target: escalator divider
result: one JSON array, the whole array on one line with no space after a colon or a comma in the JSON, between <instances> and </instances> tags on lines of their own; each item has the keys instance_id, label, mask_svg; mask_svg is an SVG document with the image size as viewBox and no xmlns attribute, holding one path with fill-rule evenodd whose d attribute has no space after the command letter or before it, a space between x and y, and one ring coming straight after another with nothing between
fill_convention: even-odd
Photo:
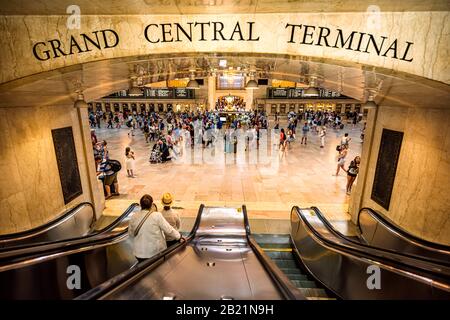
<instances>
[{"instance_id":1,"label":"escalator divider","mask_svg":"<svg viewBox=\"0 0 450 320\"><path fill-rule=\"evenodd\" d=\"M246 207L244 204L242 208L244 219L244 223L246 231L246 235L248 243L257 257L276 285L285 298L289 300L306 300L306 297L296 288L282 271L278 267L267 255L258 244L254 238L251 233L247 211Z\"/></svg>"}]
</instances>

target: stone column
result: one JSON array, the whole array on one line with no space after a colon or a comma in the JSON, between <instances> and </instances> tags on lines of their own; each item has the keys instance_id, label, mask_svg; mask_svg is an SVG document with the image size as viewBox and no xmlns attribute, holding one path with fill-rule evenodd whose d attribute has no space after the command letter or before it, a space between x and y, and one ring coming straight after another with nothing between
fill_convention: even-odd
<instances>
[{"instance_id":1,"label":"stone column","mask_svg":"<svg viewBox=\"0 0 450 320\"><path fill-rule=\"evenodd\" d=\"M360 167L358 177L353 188L349 204L349 213L350 213L352 222L356 224L359 210L362 208L363 197L366 189L372 187L366 185L367 183L368 167L369 161L373 152L377 152L377 150L373 150L374 135L378 113L379 107L374 108L369 108L368 111L364 141L362 150Z\"/></svg>"},{"instance_id":2,"label":"stone column","mask_svg":"<svg viewBox=\"0 0 450 320\"><path fill-rule=\"evenodd\" d=\"M214 76L210 76L207 78L208 84L207 96L208 102L207 109L210 110L214 110L215 108L215 103L216 83L216 77Z\"/></svg>"},{"instance_id":3,"label":"stone column","mask_svg":"<svg viewBox=\"0 0 450 320\"><path fill-rule=\"evenodd\" d=\"M103 190L103 185L101 181L97 178L95 161L93 155L90 129L88 117L88 112L87 108L77 108L77 116L79 124L82 139L84 160L86 164L87 169L89 190L84 190L84 192L89 192L89 197L95 209L96 217L98 218L102 215L105 205L105 200Z\"/></svg>"},{"instance_id":4,"label":"stone column","mask_svg":"<svg viewBox=\"0 0 450 320\"><path fill-rule=\"evenodd\" d=\"M254 90L248 89L247 88L245 95L244 102L245 100L246 105L245 109L247 110L251 110L253 106L253 102Z\"/></svg>"}]
</instances>

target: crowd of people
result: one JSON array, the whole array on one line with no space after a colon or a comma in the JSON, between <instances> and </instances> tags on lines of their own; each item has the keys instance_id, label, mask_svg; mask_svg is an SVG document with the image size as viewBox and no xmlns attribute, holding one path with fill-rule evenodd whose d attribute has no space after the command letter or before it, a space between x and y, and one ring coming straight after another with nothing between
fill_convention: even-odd
<instances>
[{"instance_id":1,"label":"crowd of people","mask_svg":"<svg viewBox=\"0 0 450 320\"><path fill-rule=\"evenodd\" d=\"M146 143L154 143L150 150L149 162L154 163L163 163L180 157L195 145L200 145L204 148L214 147L220 137L224 138L224 153L236 153L239 134L245 133L247 140L247 147L252 145L258 149L260 137L260 130L269 128L268 118L264 112L258 111L236 113L231 120L225 121L217 111L191 112L169 112L163 115L156 112L122 112L90 113L89 117L92 127L100 127L99 123L103 118L108 124L107 128L120 128L123 124L129 129L128 136L133 137L137 131L143 133ZM317 137L321 148L325 148L327 130L342 130L344 125L341 115L333 111L319 111L307 110L299 113L289 112L286 130L280 127L280 119L276 113L274 126L275 132L279 132L279 149L283 154L297 139L297 130L301 135L300 144L307 146L310 134ZM107 154L105 141L93 141L94 151L99 168L99 175L103 177L107 198L118 193L117 173L112 170ZM346 169L345 165L350 139L347 132L336 149L338 151L336 177L341 170L347 173L348 179L346 190L347 194L350 194L353 183L358 173L360 157L356 157ZM136 156L131 147L125 147L125 163L128 177L134 178ZM352 125L356 125L360 121L358 113L347 114ZM114 194L109 192L112 185L115 190ZM361 140L364 136L364 131L361 131ZM111 120L117 125L110 125ZM218 135L219 131L224 135Z\"/></svg>"}]
</instances>

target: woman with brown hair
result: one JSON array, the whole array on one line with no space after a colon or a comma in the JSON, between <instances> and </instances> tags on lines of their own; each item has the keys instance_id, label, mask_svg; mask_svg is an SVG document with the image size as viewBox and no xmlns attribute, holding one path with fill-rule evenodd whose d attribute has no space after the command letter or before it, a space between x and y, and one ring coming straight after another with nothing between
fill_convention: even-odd
<instances>
[{"instance_id":1,"label":"woman with brown hair","mask_svg":"<svg viewBox=\"0 0 450 320\"><path fill-rule=\"evenodd\" d=\"M347 182L346 191L347 195L350 195L352 186L359 172L360 158L359 156L356 156L354 159L350 164L347 171Z\"/></svg>"}]
</instances>

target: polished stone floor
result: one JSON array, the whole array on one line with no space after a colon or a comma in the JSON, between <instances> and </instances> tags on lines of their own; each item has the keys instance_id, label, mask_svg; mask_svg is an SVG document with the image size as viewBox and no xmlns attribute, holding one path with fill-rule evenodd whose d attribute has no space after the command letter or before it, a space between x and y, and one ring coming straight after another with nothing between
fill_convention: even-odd
<instances>
[{"instance_id":1,"label":"polished stone floor","mask_svg":"<svg viewBox=\"0 0 450 320\"><path fill-rule=\"evenodd\" d=\"M288 233L290 209L295 205L302 207L317 206L336 227L349 234L353 233L352 226L349 226L348 202L349 198L345 191L346 181L346 174L342 171L339 176L333 176L336 170L336 146L344 133L348 132L352 139L346 163L346 168L352 158L360 154L362 147L360 136L361 124L354 127L350 123L342 130L328 128L324 149L320 148L320 140L317 133L310 133L307 146L300 144L301 134L297 133L297 139L284 154L275 146L272 153L270 141L268 153L271 157L269 163L253 164L232 158L225 163L215 164L202 164L186 163L182 160L160 164L150 164L149 159L152 143L146 144L142 131L136 130L135 136L128 137L129 129L105 129L102 123L102 129L96 129L97 139L105 139L108 143L110 158L121 161L123 168L118 175L120 195L106 201L105 215L119 215L132 202L137 202L143 194L148 193L158 200L157 205L161 206L159 200L163 193L170 192L175 197L174 206L178 209L183 220L183 230L189 230L200 205L237 207L246 204L252 228L255 232L278 233ZM129 145L136 154L135 170L136 178L129 178L125 169L125 149ZM285 122L281 122L281 127L285 126Z\"/></svg>"}]
</instances>

